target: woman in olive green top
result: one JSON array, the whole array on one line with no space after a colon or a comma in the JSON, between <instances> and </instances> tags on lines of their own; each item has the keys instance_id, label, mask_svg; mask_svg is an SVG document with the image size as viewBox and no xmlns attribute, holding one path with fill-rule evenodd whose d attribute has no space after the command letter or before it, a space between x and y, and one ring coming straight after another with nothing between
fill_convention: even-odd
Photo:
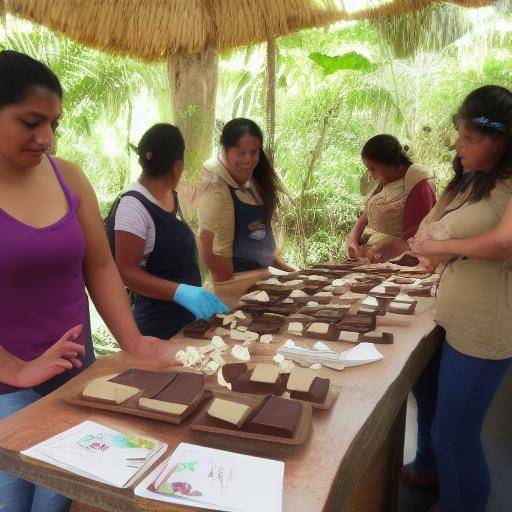
<instances>
[{"instance_id":1,"label":"woman in olive green top","mask_svg":"<svg viewBox=\"0 0 512 512\"><path fill-rule=\"evenodd\" d=\"M426 241L421 238L410 242L411 249L423 256L440 251L447 261L441 275L438 292L437 321L447 332L440 360L434 358L420 378L414 389L418 404L418 444L416 460L403 469L403 478L410 483L433 483L437 475L440 488L440 510L444 512L484 512L489 495L490 478L480 438L482 424L498 386L512 362L512 259L510 251L502 251L500 258L479 259L479 251L457 251L456 241ZM456 144L455 175L438 204L419 231L440 239L477 237L490 230L496 229L504 215L512 193L512 93L503 87L486 86L473 91L464 101L456 117L458 136ZM433 451L428 444L430 427Z\"/></svg>"}]
</instances>

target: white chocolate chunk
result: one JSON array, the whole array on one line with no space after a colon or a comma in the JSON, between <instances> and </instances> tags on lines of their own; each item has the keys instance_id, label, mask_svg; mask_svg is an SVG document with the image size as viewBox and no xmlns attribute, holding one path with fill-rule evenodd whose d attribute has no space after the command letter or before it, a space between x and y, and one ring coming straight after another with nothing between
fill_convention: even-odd
<instances>
[{"instance_id":1,"label":"white chocolate chunk","mask_svg":"<svg viewBox=\"0 0 512 512\"><path fill-rule=\"evenodd\" d=\"M329 324L325 323L315 322L316 323L312 323L308 329L308 333L321 334L325 334L327 333L329 328Z\"/></svg>"},{"instance_id":2,"label":"white chocolate chunk","mask_svg":"<svg viewBox=\"0 0 512 512\"><path fill-rule=\"evenodd\" d=\"M267 334L260 336L260 340L259 338L260 343L268 344L273 342L273 336L270 334Z\"/></svg>"},{"instance_id":3,"label":"white chocolate chunk","mask_svg":"<svg viewBox=\"0 0 512 512\"><path fill-rule=\"evenodd\" d=\"M294 290L290 293L289 297L292 298L303 297L307 297L308 294L301 290Z\"/></svg>"},{"instance_id":4,"label":"white chocolate chunk","mask_svg":"<svg viewBox=\"0 0 512 512\"><path fill-rule=\"evenodd\" d=\"M303 333L303 324L299 322L290 322L288 327L288 331L293 332Z\"/></svg>"},{"instance_id":5,"label":"white chocolate chunk","mask_svg":"<svg viewBox=\"0 0 512 512\"><path fill-rule=\"evenodd\" d=\"M240 360L246 362L250 361L250 354L247 348L247 347L242 346L240 345L236 345L232 347L231 354L235 358Z\"/></svg>"},{"instance_id":6,"label":"white chocolate chunk","mask_svg":"<svg viewBox=\"0 0 512 512\"><path fill-rule=\"evenodd\" d=\"M314 296L323 297L333 297L333 293L331 292L324 291L322 292L318 292L314 294Z\"/></svg>"},{"instance_id":7,"label":"white chocolate chunk","mask_svg":"<svg viewBox=\"0 0 512 512\"><path fill-rule=\"evenodd\" d=\"M371 296L367 296L363 301L362 304L366 306L378 306L378 302L377 298Z\"/></svg>"},{"instance_id":8,"label":"white chocolate chunk","mask_svg":"<svg viewBox=\"0 0 512 512\"><path fill-rule=\"evenodd\" d=\"M164 413L176 415L180 415L187 409L187 405L180 404L162 401L153 399L145 398L140 398L138 404L141 408Z\"/></svg>"},{"instance_id":9,"label":"white chocolate chunk","mask_svg":"<svg viewBox=\"0 0 512 512\"><path fill-rule=\"evenodd\" d=\"M349 342L353 343L357 343L359 339L359 333L355 332L347 331L341 331L338 338L341 341Z\"/></svg>"}]
</instances>

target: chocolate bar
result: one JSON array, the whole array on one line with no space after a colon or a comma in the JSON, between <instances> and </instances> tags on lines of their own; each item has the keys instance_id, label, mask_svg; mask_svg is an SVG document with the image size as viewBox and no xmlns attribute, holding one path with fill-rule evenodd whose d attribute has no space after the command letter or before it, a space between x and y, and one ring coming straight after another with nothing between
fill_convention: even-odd
<instances>
[{"instance_id":1,"label":"chocolate bar","mask_svg":"<svg viewBox=\"0 0 512 512\"><path fill-rule=\"evenodd\" d=\"M281 435L287 437L292 437L298 425L302 413L303 407L302 403L294 400L270 396L263 404L257 413L249 423L255 432L268 435Z\"/></svg>"},{"instance_id":2,"label":"chocolate bar","mask_svg":"<svg viewBox=\"0 0 512 512\"><path fill-rule=\"evenodd\" d=\"M260 335L278 333L285 319L285 317L278 315L267 313L265 313L257 317L249 326L249 330L258 333Z\"/></svg>"},{"instance_id":3,"label":"chocolate bar","mask_svg":"<svg viewBox=\"0 0 512 512\"><path fill-rule=\"evenodd\" d=\"M225 381L232 384L234 381L247 371L248 368L246 363L229 363L222 366L221 371L222 369L222 375Z\"/></svg>"},{"instance_id":4,"label":"chocolate bar","mask_svg":"<svg viewBox=\"0 0 512 512\"><path fill-rule=\"evenodd\" d=\"M303 336L318 339L326 340L331 341L336 341L338 338L340 328L335 324L330 324L323 322L312 322L303 332Z\"/></svg>"},{"instance_id":5,"label":"chocolate bar","mask_svg":"<svg viewBox=\"0 0 512 512\"><path fill-rule=\"evenodd\" d=\"M109 380L111 382L135 387L144 390L142 396L148 398L152 398L159 393L171 383L177 376L178 372L172 371L168 372L160 371L153 371L137 369L130 369Z\"/></svg>"},{"instance_id":6,"label":"chocolate bar","mask_svg":"<svg viewBox=\"0 0 512 512\"><path fill-rule=\"evenodd\" d=\"M305 306L301 308L298 312L298 314L302 314L308 316L313 317L314 319L330 323L337 323L342 320L345 315L346 315L350 308L348 305L328 305L324 306Z\"/></svg>"},{"instance_id":7,"label":"chocolate bar","mask_svg":"<svg viewBox=\"0 0 512 512\"><path fill-rule=\"evenodd\" d=\"M376 315L369 316L361 315L346 315L340 324L338 324L340 330L351 331L362 333L368 332L374 330L376 326Z\"/></svg>"},{"instance_id":8,"label":"chocolate bar","mask_svg":"<svg viewBox=\"0 0 512 512\"><path fill-rule=\"evenodd\" d=\"M210 322L206 320L202 319L198 319L185 326L183 329L183 333L186 337L195 338L203 338L206 332L210 327Z\"/></svg>"},{"instance_id":9,"label":"chocolate bar","mask_svg":"<svg viewBox=\"0 0 512 512\"><path fill-rule=\"evenodd\" d=\"M304 392L298 391L290 391L290 398L295 399L317 403L324 403L328 393L330 385L330 379L324 379L319 377L315 377L308 391Z\"/></svg>"},{"instance_id":10,"label":"chocolate bar","mask_svg":"<svg viewBox=\"0 0 512 512\"><path fill-rule=\"evenodd\" d=\"M188 372L180 372L172 382L164 389L159 393L153 397L156 400L185 405L189 405L197 399L204 392L204 375Z\"/></svg>"},{"instance_id":11,"label":"chocolate bar","mask_svg":"<svg viewBox=\"0 0 512 512\"><path fill-rule=\"evenodd\" d=\"M359 342L367 342L379 344L390 344L394 343L394 338L392 333L383 332L374 330L360 335Z\"/></svg>"},{"instance_id":12,"label":"chocolate bar","mask_svg":"<svg viewBox=\"0 0 512 512\"><path fill-rule=\"evenodd\" d=\"M251 380L254 370L248 370L231 382L232 387L232 391L243 393L273 395L282 395L285 388L285 379L284 374L280 374L274 383L263 382L259 382Z\"/></svg>"}]
</instances>

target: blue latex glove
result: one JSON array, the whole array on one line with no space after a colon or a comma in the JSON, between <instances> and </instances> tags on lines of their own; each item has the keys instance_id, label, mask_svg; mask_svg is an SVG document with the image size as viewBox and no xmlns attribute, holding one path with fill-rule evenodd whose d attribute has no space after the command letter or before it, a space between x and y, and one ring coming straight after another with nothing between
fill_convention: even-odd
<instances>
[{"instance_id":1,"label":"blue latex glove","mask_svg":"<svg viewBox=\"0 0 512 512\"><path fill-rule=\"evenodd\" d=\"M224 313L229 311L229 309L218 297L201 287L184 284L180 284L175 293L173 300L180 305L192 313L198 319L208 319L216 313Z\"/></svg>"}]
</instances>

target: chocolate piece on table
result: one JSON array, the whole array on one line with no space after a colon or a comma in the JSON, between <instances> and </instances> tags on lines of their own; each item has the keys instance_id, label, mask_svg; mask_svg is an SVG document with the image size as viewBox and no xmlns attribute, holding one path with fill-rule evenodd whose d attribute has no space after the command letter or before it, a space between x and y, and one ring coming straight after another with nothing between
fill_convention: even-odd
<instances>
[{"instance_id":1,"label":"chocolate piece on table","mask_svg":"<svg viewBox=\"0 0 512 512\"><path fill-rule=\"evenodd\" d=\"M221 421L224 421L239 427L244 423L251 411L251 407L242 403L216 398L215 398L211 404L207 412L207 415Z\"/></svg>"},{"instance_id":2,"label":"chocolate piece on table","mask_svg":"<svg viewBox=\"0 0 512 512\"><path fill-rule=\"evenodd\" d=\"M152 398L159 393L171 383L177 376L178 372L172 371L168 372L160 371L153 371L137 369L130 369L109 380L111 382L136 387L144 391L141 397Z\"/></svg>"},{"instance_id":3,"label":"chocolate piece on table","mask_svg":"<svg viewBox=\"0 0 512 512\"><path fill-rule=\"evenodd\" d=\"M268 305L246 304L242 305L240 308L243 312L250 313L254 315L266 313L271 313L280 315L287 316L295 312L300 306L300 305L293 303L286 304L288 303L279 302L279 303Z\"/></svg>"},{"instance_id":4,"label":"chocolate piece on table","mask_svg":"<svg viewBox=\"0 0 512 512\"><path fill-rule=\"evenodd\" d=\"M367 342L379 344L390 344L394 343L394 338L392 333L383 332L374 330L360 335L360 342Z\"/></svg>"},{"instance_id":5,"label":"chocolate piece on table","mask_svg":"<svg viewBox=\"0 0 512 512\"><path fill-rule=\"evenodd\" d=\"M183 334L188 337L193 338L203 338L205 333L210 327L210 322L206 320L202 319L198 319L185 326L183 329Z\"/></svg>"},{"instance_id":6,"label":"chocolate piece on table","mask_svg":"<svg viewBox=\"0 0 512 512\"><path fill-rule=\"evenodd\" d=\"M204 376L205 375L187 372L180 372L172 382L164 389L159 393L153 397L156 400L185 405L189 405L202 395L204 388Z\"/></svg>"},{"instance_id":7,"label":"chocolate piece on table","mask_svg":"<svg viewBox=\"0 0 512 512\"><path fill-rule=\"evenodd\" d=\"M414 283L415 279L408 277L406 277L394 276L392 279L393 282L399 285L411 284Z\"/></svg>"},{"instance_id":8,"label":"chocolate piece on table","mask_svg":"<svg viewBox=\"0 0 512 512\"><path fill-rule=\"evenodd\" d=\"M338 341L352 343L359 343L360 334L359 332L347 331L343 330L339 332Z\"/></svg>"},{"instance_id":9,"label":"chocolate piece on table","mask_svg":"<svg viewBox=\"0 0 512 512\"><path fill-rule=\"evenodd\" d=\"M349 331L353 331L361 333L368 332L374 330L376 326L376 315L371 316L367 315L346 315L340 324L338 324L341 330Z\"/></svg>"},{"instance_id":10,"label":"chocolate piece on table","mask_svg":"<svg viewBox=\"0 0 512 512\"><path fill-rule=\"evenodd\" d=\"M280 373L280 369L278 365L267 363L258 363L255 367L250 378L252 382L268 383L275 384L279 377Z\"/></svg>"},{"instance_id":11,"label":"chocolate piece on table","mask_svg":"<svg viewBox=\"0 0 512 512\"><path fill-rule=\"evenodd\" d=\"M330 385L330 380L318 377L315 377L308 391L304 392L298 391L290 391L290 398L295 399L317 403L323 403L325 402Z\"/></svg>"},{"instance_id":12,"label":"chocolate piece on table","mask_svg":"<svg viewBox=\"0 0 512 512\"><path fill-rule=\"evenodd\" d=\"M355 293L363 294L367 294L375 285L372 283L368 284L354 284L350 286L350 292Z\"/></svg>"},{"instance_id":13,"label":"chocolate piece on table","mask_svg":"<svg viewBox=\"0 0 512 512\"><path fill-rule=\"evenodd\" d=\"M251 430L266 435L281 435L287 437L292 437L298 425L303 409L303 403L293 400L271 396L265 402L250 422Z\"/></svg>"},{"instance_id":14,"label":"chocolate piece on table","mask_svg":"<svg viewBox=\"0 0 512 512\"><path fill-rule=\"evenodd\" d=\"M246 363L229 363L222 366L222 375L224 379L227 383L232 383L239 377L246 372L248 368Z\"/></svg>"},{"instance_id":15,"label":"chocolate piece on table","mask_svg":"<svg viewBox=\"0 0 512 512\"><path fill-rule=\"evenodd\" d=\"M335 324L331 324L324 322L314 322L309 325L305 331L303 331L303 336L311 338L324 340L331 341L336 341L338 338L340 328Z\"/></svg>"},{"instance_id":16,"label":"chocolate piece on table","mask_svg":"<svg viewBox=\"0 0 512 512\"><path fill-rule=\"evenodd\" d=\"M256 318L249 326L249 330L257 333L261 335L264 334L270 334L277 333L280 329L285 319L283 316L268 313L264 313Z\"/></svg>"},{"instance_id":17,"label":"chocolate piece on table","mask_svg":"<svg viewBox=\"0 0 512 512\"><path fill-rule=\"evenodd\" d=\"M416 305L416 302L412 303L396 302L391 302L387 308L387 312L391 313L400 314L410 315L414 314L415 309Z\"/></svg>"},{"instance_id":18,"label":"chocolate piece on table","mask_svg":"<svg viewBox=\"0 0 512 512\"><path fill-rule=\"evenodd\" d=\"M431 297L432 295L431 290L431 286L427 286L429 287L424 287L413 289L415 288L408 289L407 292L411 297L415 296L416 297Z\"/></svg>"},{"instance_id":19,"label":"chocolate piece on table","mask_svg":"<svg viewBox=\"0 0 512 512\"><path fill-rule=\"evenodd\" d=\"M312 317L317 320L324 321L330 323L338 323L346 315L351 306L339 304L341 305L317 306L305 306L301 308L297 313Z\"/></svg>"},{"instance_id":20,"label":"chocolate piece on table","mask_svg":"<svg viewBox=\"0 0 512 512\"><path fill-rule=\"evenodd\" d=\"M273 395L271 394L282 395L285 388L285 382L282 374L280 374L275 383L256 382L251 380L254 370L248 370L231 383L232 387L232 391L243 393Z\"/></svg>"}]
</instances>

